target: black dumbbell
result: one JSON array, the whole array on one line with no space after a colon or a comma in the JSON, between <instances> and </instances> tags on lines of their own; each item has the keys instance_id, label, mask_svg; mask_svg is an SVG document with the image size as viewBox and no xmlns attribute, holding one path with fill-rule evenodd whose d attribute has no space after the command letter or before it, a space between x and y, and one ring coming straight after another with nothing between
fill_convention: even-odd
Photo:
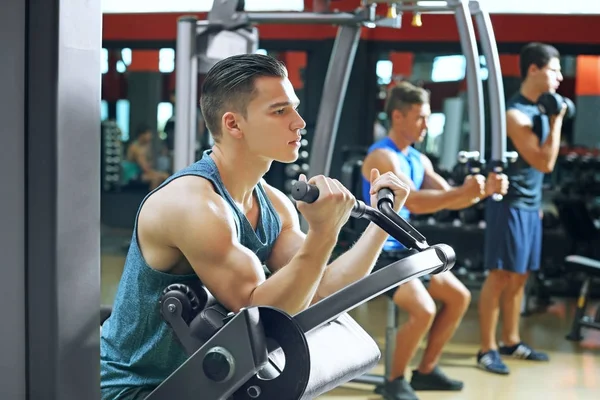
<instances>
[{"instance_id":1,"label":"black dumbbell","mask_svg":"<svg viewBox=\"0 0 600 400\"><path fill-rule=\"evenodd\" d=\"M567 109L565 115L568 118L573 118L575 114L576 110L573 101L556 93L543 93L538 100L537 105L539 109L542 113L550 116L559 114L563 103L566 103Z\"/></svg>"}]
</instances>

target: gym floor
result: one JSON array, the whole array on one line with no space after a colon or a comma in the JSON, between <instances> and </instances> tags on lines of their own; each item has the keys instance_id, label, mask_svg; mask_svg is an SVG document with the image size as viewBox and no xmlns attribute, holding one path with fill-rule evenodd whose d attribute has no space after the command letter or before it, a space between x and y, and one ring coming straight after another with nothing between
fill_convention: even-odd
<instances>
[{"instance_id":1,"label":"gym floor","mask_svg":"<svg viewBox=\"0 0 600 400\"><path fill-rule=\"evenodd\" d=\"M444 371L453 378L464 380L466 386L462 392L417 392L420 400L463 400L500 399L523 400L544 399L576 400L598 399L600 391L600 331L584 330L585 339L579 343L573 343L564 339L571 322L575 306L574 300L553 299L554 303L546 312L533 315L522 319L522 339L549 354L552 362L540 364L515 360L506 360L512 374L498 377L475 368L475 355L478 349L479 335L477 305L479 292L474 291L471 306L451 342L446 346L441 362ZM129 232L103 229L102 242L102 304L111 304L122 272ZM383 350L385 334L386 300L381 296L353 310L351 314L377 342ZM373 393L373 386L350 383L318 398L324 400L374 400L382 397ZM383 373L383 360L373 373ZM588 309L594 313L597 303ZM405 316L400 312L400 324Z\"/></svg>"}]
</instances>

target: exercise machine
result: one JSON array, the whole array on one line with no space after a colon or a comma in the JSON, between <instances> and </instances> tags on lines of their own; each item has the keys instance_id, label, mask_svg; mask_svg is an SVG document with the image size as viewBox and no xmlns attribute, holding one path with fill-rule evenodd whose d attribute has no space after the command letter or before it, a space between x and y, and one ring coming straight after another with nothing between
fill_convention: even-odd
<instances>
[{"instance_id":1,"label":"exercise machine","mask_svg":"<svg viewBox=\"0 0 600 400\"><path fill-rule=\"evenodd\" d=\"M276 399L289 400L312 399L371 370L379 362L380 350L371 337L348 315L349 311L388 290L423 275L441 273L454 267L455 257L453 249L443 244L429 246L424 237L393 210L394 194L388 189L382 189L378 194L378 208L374 209L357 200L352 212L352 217L372 221L406 246L417 249L416 254L392 264L342 289L294 316L272 307L250 307L233 314L219 304L205 287L179 284L167 287L160 301L161 314L189 355L189 359L149 395L148 400L172 399L187 400L197 399L199 393L210 399ZM303 182L297 182L292 189L294 199L308 203L316 201L319 195L318 188Z\"/></svg>"},{"instance_id":2,"label":"exercise machine","mask_svg":"<svg viewBox=\"0 0 600 400\"><path fill-rule=\"evenodd\" d=\"M195 154L198 74L206 72L218 61L232 55L257 52L258 46L258 31L254 24L322 24L339 26L334 44L319 109L312 147L311 175L328 173L343 103L359 40L362 27L373 28L379 26L394 28L401 28L401 15L380 16L376 13L377 3L368 4L364 1L354 12L329 12L328 1L316 1L324 11L314 12L244 12L244 0L223 0L214 2L206 20L199 20L194 16L185 16L178 19L176 53L176 102L178 106L175 121L174 169L178 170L196 161Z\"/></svg>"},{"instance_id":3,"label":"exercise machine","mask_svg":"<svg viewBox=\"0 0 600 400\"><path fill-rule=\"evenodd\" d=\"M558 196L554 199L561 224L571 243L571 248L564 259L565 265L565 273L572 272L581 277L581 284L570 332L566 336L567 340L578 342L583 339L582 328L600 329L600 307L594 317L587 315L591 291L594 281L600 280L600 257L596 245L600 237L600 231L597 227L584 199L573 196Z\"/></svg>"},{"instance_id":4,"label":"exercise machine","mask_svg":"<svg viewBox=\"0 0 600 400\"><path fill-rule=\"evenodd\" d=\"M501 175L506 168L509 162L515 162L518 156L517 152L507 152L506 137L506 125L504 91L499 57L494 32L489 14L481 6L480 1L469 0L469 9L475 20L483 54L486 59L489 73L488 80L489 105L491 122L490 126L491 132L491 159L488 164L485 159L485 127L482 82L479 78L479 71L478 56L475 65L471 65L471 75L469 75L469 62L467 62L467 79L477 79L477 83L471 83L477 86L477 98L478 108L474 108L473 102L469 102L469 118L471 131L469 137L469 150L458 153L458 162L467 164L468 174L480 174L486 169ZM495 194L491 197L496 201L501 201L504 197L500 194Z\"/></svg>"}]
</instances>

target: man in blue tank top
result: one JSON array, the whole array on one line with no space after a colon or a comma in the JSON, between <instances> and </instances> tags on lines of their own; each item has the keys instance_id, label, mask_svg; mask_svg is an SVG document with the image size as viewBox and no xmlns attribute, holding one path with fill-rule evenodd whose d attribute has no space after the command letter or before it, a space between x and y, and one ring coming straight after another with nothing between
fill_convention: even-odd
<instances>
[{"instance_id":1,"label":"man in blue tank top","mask_svg":"<svg viewBox=\"0 0 600 400\"><path fill-rule=\"evenodd\" d=\"M490 270L482 289L479 306L481 337L481 349L477 356L478 366L487 371L500 374L508 374L509 370L502 360L500 355L535 361L548 361L548 355L534 350L528 345L522 342L519 333L519 324L524 287L530 272L539 270L542 239L541 207L542 203L542 183L544 174L553 170L559 152L562 123L565 108L557 115L542 115L535 103L544 92L555 92L562 80L559 53L553 46L539 43L530 43L523 48L520 55L520 66L522 82L519 92L508 100L506 113L508 142L506 148L518 152L519 160L508 167L507 174L511 183L508 193L501 202L489 202L486 206L486 224L485 267ZM500 347L496 341L496 330L500 308L502 309L502 330Z\"/></svg>"},{"instance_id":2,"label":"man in blue tank top","mask_svg":"<svg viewBox=\"0 0 600 400\"><path fill-rule=\"evenodd\" d=\"M430 114L429 96L428 91L403 81L389 91L385 108L391 126L388 135L371 146L363 164L363 197L368 198L371 184L367 178L370 170L375 167L380 171L393 172L412 189L399 215L408 220L411 214L426 214L445 209L457 210L469 207L493 193L506 193L507 177L493 174L487 180L481 175L467 177L460 187L452 187L435 171L430 160L411 145L423 141L427 131L427 121ZM386 399L403 400L417 399L414 390L462 390L462 382L448 378L437 365L444 346L453 335L470 303L470 291L450 272L431 275L428 289L420 280L410 281L390 293L396 305L410 315L408 321L398 330L393 365L390 380L386 382L383 389ZM428 343L418 368L413 372L410 383L404 379L405 371L423 338L429 330ZM384 249L401 258L412 252L393 238L389 238ZM434 301L443 302L443 307L438 313Z\"/></svg>"},{"instance_id":3,"label":"man in blue tank top","mask_svg":"<svg viewBox=\"0 0 600 400\"><path fill-rule=\"evenodd\" d=\"M293 315L370 273L388 235L374 224L369 226L354 247L329 264L329 260L341 228L349 217L356 198L337 181L323 176L312 177L309 181L320 189L320 198L312 204L298 202L296 206L310 225L306 234L301 231L295 207L286 194L267 184L262 177L274 161L289 163L298 159L302 129L306 125L297 111L299 101L290 82L284 65L271 57L255 54L248 54L228 58L217 63L207 74L202 89L201 108L215 144L199 161L175 173L144 199L137 214L132 239L110 318L103 324L101 336L101 387L103 400L143 399L187 359L185 351L160 315L158 303L164 289L171 284L201 281L220 303L230 311L237 312L242 308L260 305L277 307ZM395 175L371 172L373 194L369 204L376 206L376 191L387 186L394 192L396 210L402 206L409 190Z\"/></svg>"}]
</instances>

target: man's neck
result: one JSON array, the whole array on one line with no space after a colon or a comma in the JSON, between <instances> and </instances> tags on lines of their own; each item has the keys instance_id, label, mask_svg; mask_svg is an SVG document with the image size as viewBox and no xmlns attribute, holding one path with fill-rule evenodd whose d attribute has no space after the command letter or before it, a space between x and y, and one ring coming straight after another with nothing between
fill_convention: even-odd
<instances>
[{"instance_id":1,"label":"man's neck","mask_svg":"<svg viewBox=\"0 0 600 400\"><path fill-rule=\"evenodd\" d=\"M405 153L407 150L412 144L413 143L404 138L400 135L392 128L388 133L388 135L392 141L401 152Z\"/></svg>"},{"instance_id":2,"label":"man's neck","mask_svg":"<svg viewBox=\"0 0 600 400\"><path fill-rule=\"evenodd\" d=\"M520 94L527 99L533 103L537 103L538 98L543 94L540 90L534 87L530 82L526 81L524 81L521 85L520 90Z\"/></svg>"},{"instance_id":3,"label":"man's neck","mask_svg":"<svg viewBox=\"0 0 600 400\"><path fill-rule=\"evenodd\" d=\"M212 148L212 152L211 156L217 166L222 181L225 187L233 199L245 209L251 207L253 200L252 194L254 189L258 183L271 166L271 161L261 159L233 146L228 146L225 150L223 146L217 143Z\"/></svg>"}]
</instances>

